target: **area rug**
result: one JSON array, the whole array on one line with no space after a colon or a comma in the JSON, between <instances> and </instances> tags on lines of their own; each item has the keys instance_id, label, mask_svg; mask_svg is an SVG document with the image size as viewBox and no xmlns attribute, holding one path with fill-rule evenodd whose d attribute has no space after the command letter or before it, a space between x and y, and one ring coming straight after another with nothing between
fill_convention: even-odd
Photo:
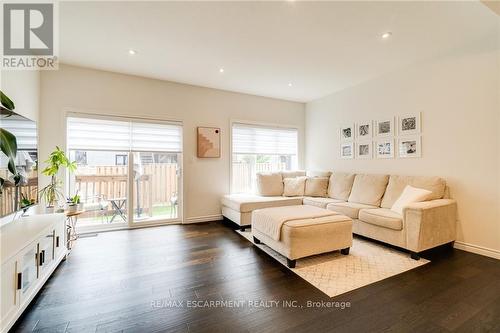
<instances>
[{"instance_id":1,"label":"area rug","mask_svg":"<svg viewBox=\"0 0 500 333\"><path fill-rule=\"evenodd\" d=\"M411 259L409 254L371 241L358 238L354 238L349 256L342 255L339 251L309 257L297 260L296 268L289 269L327 295L333 297L370 284L402 273L429 263L426 259L415 260ZM286 267L286 258L263 244L254 244ZM253 243L251 231L236 231L248 240Z\"/></svg>"}]
</instances>

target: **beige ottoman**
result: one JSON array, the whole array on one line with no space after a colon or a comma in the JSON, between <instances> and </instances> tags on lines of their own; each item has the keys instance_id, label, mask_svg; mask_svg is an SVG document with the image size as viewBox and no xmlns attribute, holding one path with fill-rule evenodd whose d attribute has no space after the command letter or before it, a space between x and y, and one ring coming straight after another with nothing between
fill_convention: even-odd
<instances>
[{"instance_id":1,"label":"beige ottoman","mask_svg":"<svg viewBox=\"0 0 500 333\"><path fill-rule=\"evenodd\" d=\"M294 268L296 263L296 259L328 252L340 250L342 254L347 255L352 244L352 220L344 215L317 207L307 206L288 206L256 210L252 214L252 233L255 244L263 243L287 258L287 267ZM268 231L265 227L273 224L279 235Z\"/></svg>"}]
</instances>

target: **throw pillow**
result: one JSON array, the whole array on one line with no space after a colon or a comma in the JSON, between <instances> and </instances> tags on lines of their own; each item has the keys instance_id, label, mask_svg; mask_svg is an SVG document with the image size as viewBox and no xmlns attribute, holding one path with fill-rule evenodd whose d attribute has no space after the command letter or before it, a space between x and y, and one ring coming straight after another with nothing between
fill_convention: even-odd
<instances>
[{"instance_id":1,"label":"throw pillow","mask_svg":"<svg viewBox=\"0 0 500 333\"><path fill-rule=\"evenodd\" d=\"M309 177L306 179L305 190L305 196L318 197L326 197L327 193L329 178L323 177Z\"/></svg>"},{"instance_id":2,"label":"throw pillow","mask_svg":"<svg viewBox=\"0 0 500 333\"><path fill-rule=\"evenodd\" d=\"M262 196L281 196L283 193L283 181L281 173L258 173L257 176L257 185L258 193Z\"/></svg>"},{"instance_id":3,"label":"throw pillow","mask_svg":"<svg viewBox=\"0 0 500 333\"><path fill-rule=\"evenodd\" d=\"M396 201L391 208L391 210L402 215L403 213L403 208L408 205L412 203L425 201L432 193L432 191L427 190L413 187L409 185L407 185L400 196Z\"/></svg>"},{"instance_id":4,"label":"throw pillow","mask_svg":"<svg viewBox=\"0 0 500 333\"><path fill-rule=\"evenodd\" d=\"M284 191L283 196L291 197L292 196L303 196L304 194L305 189L305 185L307 177L299 176L301 177L289 178L285 178L284 181Z\"/></svg>"}]
</instances>

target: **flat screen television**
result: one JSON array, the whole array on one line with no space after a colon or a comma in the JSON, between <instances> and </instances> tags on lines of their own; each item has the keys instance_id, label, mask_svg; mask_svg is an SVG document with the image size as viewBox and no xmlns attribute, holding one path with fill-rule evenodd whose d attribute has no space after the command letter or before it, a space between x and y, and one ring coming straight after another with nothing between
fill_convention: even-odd
<instances>
[{"instance_id":1,"label":"flat screen television","mask_svg":"<svg viewBox=\"0 0 500 333\"><path fill-rule=\"evenodd\" d=\"M20 184L16 188L14 185L13 174L8 171L8 158L4 153L0 151L0 177L5 180L0 196L0 217L12 214L21 208L20 202L22 197L37 203L38 201L38 148L37 123L14 112L8 111L0 108L0 128L7 130L15 136L17 140L17 155L15 161L17 171L21 176Z\"/></svg>"}]
</instances>

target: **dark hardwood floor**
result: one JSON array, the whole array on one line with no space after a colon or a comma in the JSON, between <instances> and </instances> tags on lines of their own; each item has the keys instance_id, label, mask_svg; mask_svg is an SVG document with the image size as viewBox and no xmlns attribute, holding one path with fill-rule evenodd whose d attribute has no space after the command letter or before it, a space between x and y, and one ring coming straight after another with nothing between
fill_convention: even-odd
<instances>
[{"instance_id":1,"label":"dark hardwood floor","mask_svg":"<svg viewBox=\"0 0 500 333\"><path fill-rule=\"evenodd\" d=\"M449 248L439 249L423 254L433 262L419 268L331 299L285 268L226 226L216 222L193 225L180 225L125 231L102 233L95 237L79 239L69 258L62 263L31 305L13 328L12 332L154 332L158 331L179 332L328 332L377 332L381 331L404 332L500 332L500 263L496 260ZM187 301L206 301L228 300L239 301L297 301L296 307L279 306L270 308L250 306L235 308L225 307L211 308L207 307L187 308ZM350 302L350 308L307 308L307 301L325 301ZM180 308L173 301L184 302Z\"/></svg>"}]
</instances>

